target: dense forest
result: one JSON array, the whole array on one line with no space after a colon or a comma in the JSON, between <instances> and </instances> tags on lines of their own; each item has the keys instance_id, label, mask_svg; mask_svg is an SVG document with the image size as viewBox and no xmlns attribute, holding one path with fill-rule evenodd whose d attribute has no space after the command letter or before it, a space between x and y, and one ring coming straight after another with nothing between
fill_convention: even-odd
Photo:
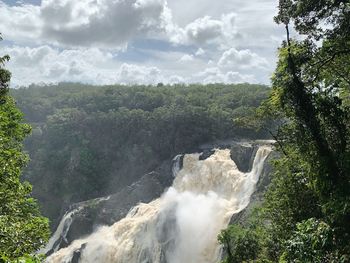
<instances>
[{"instance_id":1,"label":"dense forest","mask_svg":"<svg viewBox=\"0 0 350 263\"><path fill-rule=\"evenodd\" d=\"M347 0L329 1L279 0L279 11L274 21L286 28L286 39L280 48L277 66L272 79L272 87L244 84L233 85L215 84L210 85L96 86L68 83L42 86L34 85L9 92L10 73L4 68L9 56L0 57L0 262L17 262L23 255L28 262L42 261L29 255L44 245L48 238L49 228L48 220L41 216L39 207L55 226L59 213L71 203L112 193L153 169L164 160L171 158L177 153L194 151L202 143L230 138L267 138L271 136L276 140L275 147L279 157L273 161L272 181L264 197L264 201L255 208L245 222L231 225L217 237L225 249L224 263L248 262L343 263L350 262L350 51L350 4ZM29 165L22 143L26 136L25 147L31 158ZM31 134L29 125L23 123L24 119L33 126ZM292 38L290 32L296 32L299 36ZM38 205L32 196L38 199Z\"/></svg>"},{"instance_id":2,"label":"dense forest","mask_svg":"<svg viewBox=\"0 0 350 263\"><path fill-rule=\"evenodd\" d=\"M273 137L277 140L276 147L281 156L274 163L274 172L272 182L265 196L264 203L254 211L246 224L234 225L220 235L220 240L226 247L228 256L225 262L350 262L350 95L350 1L308 1L300 0L284 1L280 0L279 5L279 12L274 21L286 27L286 39L279 50L279 60L272 81L272 89L269 99L265 101L258 111L258 119L273 119L282 121ZM291 38L292 27L299 35L295 39Z\"/></svg>"},{"instance_id":3,"label":"dense forest","mask_svg":"<svg viewBox=\"0 0 350 263\"><path fill-rule=\"evenodd\" d=\"M241 120L253 115L256 109L267 96L269 88L265 86L244 84L234 85L213 84L205 86L201 85L147 86L90 86L78 84L61 83L57 85L47 86L34 86L12 90L12 94L17 101L17 106L23 111L25 118L33 127L32 135L25 142L26 150L30 153L31 163L24 172L24 178L34 185L33 193L41 205L43 213L50 218L54 227L61 210L65 210L72 203L111 194L134 182L143 175L155 169L162 161L172 158L177 154L194 151L202 143L232 138L263 138L269 135L265 131L240 125Z\"/></svg>"}]
</instances>

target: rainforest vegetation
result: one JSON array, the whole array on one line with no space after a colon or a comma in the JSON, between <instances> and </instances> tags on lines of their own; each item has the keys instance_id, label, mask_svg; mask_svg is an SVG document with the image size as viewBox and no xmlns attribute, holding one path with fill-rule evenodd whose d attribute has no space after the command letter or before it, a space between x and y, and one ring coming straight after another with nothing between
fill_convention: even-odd
<instances>
[{"instance_id":1,"label":"rainforest vegetation","mask_svg":"<svg viewBox=\"0 0 350 263\"><path fill-rule=\"evenodd\" d=\"M33 86L12 91L18 106L24 112L26 119L33 127L33 134L24 142L32 160L23 177L35 185L34 194L41 204L44 214L54 221L64 207L72 203L110 194L136 181L143 175L153 170L165 160L170 159L177 154L196 150L199 145L211 141L240 137L263 138L267 135L264 131L256 132L254 128L241 127L233 121L253 115L254 111L267 96L269 90L266 86L245 84L237 85L226 85L216 84L204 86L200 85L150 86L106 86L102 87L64 83L52 86Z\"/></svg>"},{"instance_id":2,"label":"rainforest vegetation","mask_svg":"<svg viewBox=\"0 0 350 263\"><path fill-rule=\"evenodd\" d=\"M43 246L48 239L49 235L49 224L48 220L40 215L39 207L33 198L30 197L31 189L31 184L20 181L21 171L27 163L28 157L23 151L22 142L25 136L30 133L30 126L23 123L22 113L17 108L14 100L8 93L8 86L11 75L4 67L4 63L10 60L8 56L0 57L0 165L1 169L0 176L0 262L7 261L28 255Z\"/></svg>"},{"instance_id":3,"label":"rainforest vegetation","mask_svg":"<svg viewBox=\"0 0 350 263\"><path fill-rule=\"evenodd\" d=\"M282 121L274 136L277 140L276 147L280 154L280 158L274 162L273 180L266 194L264 203L252 215L250 221L245 225L234 225L220 235L220 239L228 251L226 262L350 262L350 107L350 5L348 1L328 1L280 0L279 5L279 12L274 21L286 27L286 39L279 50L279 60L273 77L271 94L258 111L261 118L269 118ZM291 38L290 32L293 28L301 37Z\"/></svg>"},{"instance_id":4,"label":"rainforest vegetation","mask_svg":"<svg viewBox=\"0 0 350 263\"><path fill-rule=\"evenodd\" d=\"M40 213L51 219L51 227L55 226L60 213L72 203L109 194L133 182L179 152L191 152L202 143L231 138L274 138L279 157L273 161L274 169L271 182L262 204L254 210L247 222L230 226L220 234L219 241L225 246L225 263L246 262L350 262L350 61L350 3L345 0L280 0L278 14L274 20L286 29L286 38L279 50L278 64L272 79L272 88L262 85L240 84L180 85L134 86L94 86L72 83L63 83L55 85L35 85L9 91L11 73L4 68L9 56L0 57L0 262L22 261L33 262L42 260L28 256L44 245L49 236L49 220ZM28 159L22 143L32 159L27 167ZM292 38L290 32L296 32L298 37Z\"/></svg>"}]
</instances>

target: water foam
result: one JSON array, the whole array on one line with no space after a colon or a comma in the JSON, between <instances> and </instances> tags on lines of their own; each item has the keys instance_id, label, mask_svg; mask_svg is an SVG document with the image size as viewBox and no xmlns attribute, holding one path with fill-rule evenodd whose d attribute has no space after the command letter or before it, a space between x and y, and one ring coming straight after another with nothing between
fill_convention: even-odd
<instances>
[{"instance_id":1,"label":"water foam","mask_svg":"<svg viewBox=\"0 0 350 263\"><path fill-rule=\"evenodd\" d=\"M76 251L80 251L80 262L87 263L99 262L108 263L212 263L220 261L220 247L217 241L217 236L222 229L226 228L232 215L239 212L247 206L263 168L265 160L272 149L268 146L260 146L256 154L251 172L247 173L240 172L230 156L230 150L216 150L214 154L205 160L199 160L200 154L189 154L184 156L182 169L178 171L172 186L159 198L147 204L140 204L132 209L125 218L111 226L103 226L90 236L74 241L69 247L59 250L48 258L47 262L57 263L70 262Z\"/></svg>"}]
</instances>

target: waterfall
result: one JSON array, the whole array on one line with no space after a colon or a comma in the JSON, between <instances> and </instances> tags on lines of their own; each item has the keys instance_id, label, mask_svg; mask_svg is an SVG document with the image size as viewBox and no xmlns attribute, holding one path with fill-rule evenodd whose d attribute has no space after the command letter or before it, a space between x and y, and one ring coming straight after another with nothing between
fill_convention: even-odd
<instances>
[{"instance_id":1,"label":"waterfall","mask_svg":"<svg viewBox=\"0 0 350 263\"><path fill-rule=\"evenodd\" d=\"M182 154L178 154L180 155L175 156L172 161L172 173L175 178L176 176L181 169L181 163L183 155Z\"/></svg>"},{"instance_id":2,"label":"waterfall","mask_svg":"<svg viewBox=\"0 0 350 263\"><path fill-rule=\"evenodd\" d=\"M61 220L55 232L49 240L46 246L42 249L37 252L40 254L45 254L55 252L59 249L59 247L62 241L65 242L66 240L66 236L69 230L72 223L74 214L78 212L83 208L82 206L78 206L78 207L70 211L66 212L62 219Z\"/></svg>"},{"instance_id":3,"label":"waterfall","mask_svg":"<svg viewBox=\"0 0 350 263\"><path fill-rule=\"evenodd\" d=\"M78 203L76 207L68 210L64 215L59 223L59 224L56 230L49 240L45 247L41 249L36 253L41 254L50 254L55 252L59 249L62 244L62 242L67 245L67 235L71 225L73 222L73 218L75 214L81 211L85 207L87 203L85 202L80 202L82 203ZM96 203L107 200L111 197L109 195L108 197L98 198L92 200Z\"/></svg>"},{"instance_id":4,"label":"waterfall","mask_svg":"<svg viewBox=\"0 0 350 263\"><path fill-rule=\"evenodd\" d=\"M87 237L75 241L69 246L56 252L46 260L50 263L66 263L73 262L91 263L95 262L112 263L215 263L220 260L221 249L216 238L221 230L226 228L233 214L238 213L248 205L256 184L263 169L265 160L271 151L270 146L260 146L255 156L251 172L247 173L240 172L230 156L230 150L217 150L208 158L204 160L199 160L200 154L188 154L183 157L183 167L177 173L172 186L159 198L147 204L142 203L132 209L125 218L110 226L102 226L94 233ZM78 260L74 257L78 256Z\"/></svg>"}]
</instances>

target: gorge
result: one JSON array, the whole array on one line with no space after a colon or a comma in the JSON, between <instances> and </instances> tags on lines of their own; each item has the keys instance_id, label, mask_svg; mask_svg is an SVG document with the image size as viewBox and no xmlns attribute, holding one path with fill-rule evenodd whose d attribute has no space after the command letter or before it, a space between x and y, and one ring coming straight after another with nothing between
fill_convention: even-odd
<instances>
[{"instance_id":1,"label":"gorge","mask_svg":"<svg viewBox=\"0 0 350 263\"><path fill-rule=\"evenodd\" d=\"M212 263L220 261L221 255L221 249L216 238L221 230L227 227L233 215L242 211L248 204L266 164L266 160L272 149L269 141L262 142L254 142L254 146L247 143L235 143L242 149L251 149L244 155L251 155L244 161L250 163L247 171L240 171L237 164L242 157L242 152L235 152L234 147L224 147L213 149L206 156L202 153L179 155L171 167L175 176L172 184L161 196L148 203L140 203L130 209L125 217L110 225L95 227L92 232L75 240L59 249L59 239L65 238L74 219L74 215L90 203L83 202L77 205L64 216L55 233L43 252L51 255L47 258L47 262L64 262L69 263L80 262L84 263L95 262L113 262L124 263L128 262L143 263L149 262L160 263L179 263L183 262L192 263ZM95 200L95 207L100 202L109 202L109 197Z\"/></svg>"}]
</instances>

